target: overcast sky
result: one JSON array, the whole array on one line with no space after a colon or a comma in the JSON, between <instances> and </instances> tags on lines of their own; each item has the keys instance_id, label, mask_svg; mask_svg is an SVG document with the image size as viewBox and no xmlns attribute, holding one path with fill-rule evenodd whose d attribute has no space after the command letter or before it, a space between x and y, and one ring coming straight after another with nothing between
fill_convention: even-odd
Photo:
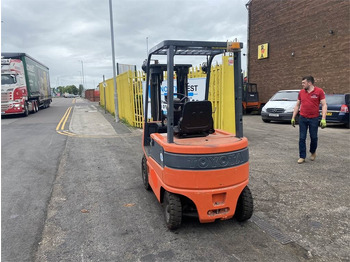
<instances>
[{"instance_id":1,"label":"overcast sky","mask_svg":"<svg viewBox=\"0 0 350 262\"><path fill-rule=\"evenodd\" d=\"M95 88L101 81L104 74L107 80L113 76L110 26L109 5L109 0L57 0L53 1L43 0L1 0L1 52L25 52L50 68L51 87L74 84L78 87L82 80L82 60L83 65L86 89ZM147 54L147 36L149 49L164 39L181 40L224 41L237 39L245 45L242 53L246 53L247 28L247 12L245 5L249 0L113 0L113 13L116 63L136 65L139 70ZM246 57L242 55L242 69L246 70Z\"/></svg>"}]
</instances>

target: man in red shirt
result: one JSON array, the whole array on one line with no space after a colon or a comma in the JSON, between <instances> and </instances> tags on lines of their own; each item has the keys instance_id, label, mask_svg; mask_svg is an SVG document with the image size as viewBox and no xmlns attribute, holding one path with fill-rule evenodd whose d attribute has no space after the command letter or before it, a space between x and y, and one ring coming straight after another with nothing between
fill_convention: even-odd
<instances>
[{"instance_id":1,"label":"man in red shirt","mask_svg":"<svg viewBox=\"0 0 350 262\"><path fill-rule=\"evenodd\" d=\"M327 106L324 92L321 88L314 86L314 78L311 76L307 76L302 78L302 83L303 89L299 93L298 98L293 114L291 122L292 125L295 126L295 118L298 113L300 114L299 119L299 156L298 163L300 164L305 162L306 154L306 142L307 130L309 129L310 136L311 140L310 146L311 160L315 160L316 156L316 152L318 139L318 128L319 106L320 102L322 106L322 119L320 123L322 129L326 127L326 120Z\"/></svg>"}]
</instances>

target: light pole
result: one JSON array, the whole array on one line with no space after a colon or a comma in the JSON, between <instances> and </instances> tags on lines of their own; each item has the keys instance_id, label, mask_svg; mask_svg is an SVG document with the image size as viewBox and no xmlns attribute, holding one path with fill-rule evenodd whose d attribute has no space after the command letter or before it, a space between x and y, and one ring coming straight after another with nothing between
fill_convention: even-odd
<instances>
[{"instance_id":1,"label":"light pole","mask_svg":"<svg viewBox=\"0 0 350 262\"><path fill-rule=\"evenodd\" d=\"M114 42L113 23L112 1L113 0L109 0L110 18L110 23L111 39L112 53L113 71L114 87L114 91L115 109L115 121L118 122L119 122L118 102L117 89L116 76L115 57Z\"/></svg>"},{"instance_id":2,"label":"light pole","mask_svg":"<svg viewBox=\"0 0 350 262\"><path fill-rule=\"evenodd\" d=\"M83 91L84 89L84 65L83 60L79 60L80 63L81 61L82 71L82 81Z\"/></svg>"},{"instance_id":3,"label":"light pole","mask_svg":"<svg viewBox=\"0 0 350 262\"><path fill-rule=\"evenodd\" d=\"M79 71L80 77L80 83L78 88L79 92L78 90L80 96L83 97L83 82L82 73L83 72Z\"/></svg>"},{"instance_id":4,"label":"light pole","mask_svg":"<svg viewBox=\"0 0 350 262\"><path fill-rule=\"evenodd\" d=\"M82 85L83 82L82 77L82 71L78 71L80 75L80 84Z\"/></svg>"}]
</instances>

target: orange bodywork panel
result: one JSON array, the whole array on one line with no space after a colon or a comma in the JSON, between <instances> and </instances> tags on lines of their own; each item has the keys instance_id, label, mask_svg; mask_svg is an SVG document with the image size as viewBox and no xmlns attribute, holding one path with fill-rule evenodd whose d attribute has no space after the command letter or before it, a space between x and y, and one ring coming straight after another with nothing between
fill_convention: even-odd
<instances>
[{"instance_id":1,"label":"orange bodywork panel","mask_svg":"<svg viewBox=\"0 0 350 262\"><path fill-rule=\"evenodd\" d=\"M167 143L167 133L157 133L151 134L151 138L163 147L164 151L173 153L186 154L211 154L229 152L238 150L244 148L248 147L248 141L245 137L241 138L236 138L233 134L226 132L222 130L215 130L215 133L209 135L205 137L184 138L180 138L174 137L174 143Z\"/></svg>"},{"instance_id":2,"label":"orange bodywork panel","mask_svg":"<svg viewBox=\"0 0 350 262\"><path fill-rule=\"evenodd\" d=\"M182 195L192 200L196 206L198 213L200 222L204 223L208 222L212 222L218 219L229 219L234 215L238 198L240 194L249 181L249 162L247 162L233 166L208 169L179 169L161 165L153 157L148 156L147 161L149 176L149 183L159 201L161 201L161 189L177 194ZM245 138L238 138L231 134L217 129L216 132L205 137L186 138L182 139L174 137L174 143L168 144L166 134L152 133L151 138L163 148L166 153L179 154L186 158L186 154L191 155L203 156L237 151L248 148L248 140Z\"/></svg>"},{"instance_id":3,"label":"orange bodywork panel","mask_svg":"<svg viewBox=\"0 0 350 262\"><path fill-rule=\"evenodd\" d=\"M254 108L259 109L261 107L261 103L259 102L242 102L242 104L244 108L245 109L250 108Z\"/></svg>"}]
</instances>

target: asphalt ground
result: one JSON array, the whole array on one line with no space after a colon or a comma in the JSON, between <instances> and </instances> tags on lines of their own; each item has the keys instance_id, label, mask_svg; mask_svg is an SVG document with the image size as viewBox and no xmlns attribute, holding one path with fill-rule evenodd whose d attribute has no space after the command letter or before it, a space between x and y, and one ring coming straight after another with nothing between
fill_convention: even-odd
<instances>
[{"instance_id":1,"label":"asphalt ground","mask_svg":"<svg viewBox=\"0 0 350 262\"><path fill-rule=\"evenodd\" d=\"M55 99L50 107L39 111L26 117L16 115L2 116L1 123L1 262L33 261L37 244L40 240L46 217L47 206L50 199L52 185L55 180L57 169L60 164L60 156L66 144L67 137L63 136L57 134L55 128L57 124L67 108L72 104L72 100Z\"/></svg>"},{"instance_id":2,"label":"asphalt ground","mask_svg":"<svg viewBox=\"0 0 350 262\"><path fill-rule=\"evenodd\" d=\"M349 223L350 211L349 207L350 199L349 191L350 187L349 179L350 161L350 130L342 126L330 124L324 129L319 128L317 156L315 162L309 159L310 153L304 164L296 164L299 157L298 147L299 127L294 128L288 123L263 123L259 115L247 115L243 117L244 125L244 134L249 139L250 159L250 186L254 195L255 205L255 215L268 221L295 242L307 250L311 255L316 256L323 261L349 261L350 247ZM307 151L309 148L310 138L308 134L307 143Z\"/></svg>"},{"instance_id":3,"label":"asphalt ground","mask_svg":"<svg viewBox=\"0 0 350 262\"><path fill-rule=\"evenodd\" d=\"M307 160L305 164L297 164L298 154L298 129L282 123L263 123L259 115L248 115L243 118L245 136L249 139L250 161L250 188L253 195L255 208L253 218L245 223L234 221L219 221L209 224L201 224L195 220L185 220L182 227L176 232L169 232L164 224L163 211L153 194L143 189L140 170L142 153L140 130L131 128L120 123L115 123L112 116L104 113L98 104L79 99L73 112L69 130L73 135L67 139L66 147L62 155L55 181L42 239L36 255L36 261L254 261L349 261L349 185L348 172L350 165L350 130L337 126L331 126L319 131L319 144L316 161Z\"/></svg>"}]
</instances>

